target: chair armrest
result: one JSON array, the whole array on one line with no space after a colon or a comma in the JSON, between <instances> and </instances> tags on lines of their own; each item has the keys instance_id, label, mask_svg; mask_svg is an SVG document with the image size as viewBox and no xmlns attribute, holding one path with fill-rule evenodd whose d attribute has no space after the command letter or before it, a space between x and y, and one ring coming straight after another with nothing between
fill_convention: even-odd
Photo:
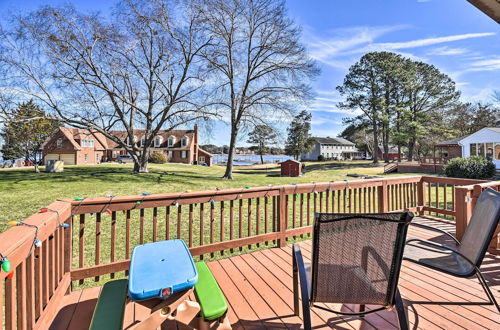
<instances>
[{"instance_id":1,"label":"chair armrest","mask_svg":"<svg viewBox=\"0 0 500 330\"><path fill-rule=\"evenodd\" d=\"M294 266L294 272L298 272L299 277L300 281L300 286L302 301L303 314L304 324L310 324L310 320L305 320L310 317L310 312L308 307L310 303L311 292L309 293L307 276L305 267L299 244L293 244L292 250L294 261L296 268L296 270Z\"/></svg>"},{"instance_id":2,"label":"chair armrest","mask_svg":"<svg viewBox=\"0 0 500 330\"><path fill-rule=\"evenodd\" d=\"M421 243L425 244L429 246L440 248L451 251L452 252L460 256L461 257L476 269L476 271L479 271L479 269L474 262L473 262L467 257L460 252L453 248L452 247L440 244L431 241L419 239L414 238L416 239L411 239L406 242L406 244L413 242L413 241L417 241Z\"/></svg>"},{"instance_id":3,"label":"chair armrest","mask_svg":"<svg viewBox=\"0 0 500 330\"><path fill-rule=\"evenodd\" d=\"M426 229L442 233L453 239L453 240L457 245L461 245L461 242L456 239L452 234L444 230L430 226L418 223L413 222L409 224L412 226L415 226Z\"/></svg>"}]
</instances>

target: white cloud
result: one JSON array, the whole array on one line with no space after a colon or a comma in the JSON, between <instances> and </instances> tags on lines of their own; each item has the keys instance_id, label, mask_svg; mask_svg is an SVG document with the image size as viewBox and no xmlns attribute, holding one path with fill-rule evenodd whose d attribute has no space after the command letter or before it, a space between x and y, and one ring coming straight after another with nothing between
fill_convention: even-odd
<instances>
[{"instance_id":1,"label":"white cloud","mask_svg":"<svg viewBox=\"0 0 500 330\"><path fill-rule=\"evenodd\" d=\"M362 48L357 49L352 51L354 53L362 53L374 51L393 50L415 48L433 45L468 39L475 38L479 38L484 37L493 36L497 33L491 32L487 32L485 33L472 33L455 35L440 37L436 37L420 39L413 40L400 42L374 43Z\"/></svg>"},{"instance_id":2,"label":"white cloud","mask_svg":"<svg viewBox=\"0 0 500 330\"><path fill-rule=\"evenodd\" d=\"M353 62L348 59L339 59L337 55L341 55L345 51L372 42L379 37L390 32L400 30L408 27L404 25L393 25L395 26L375 27L370 27L366 26L346 28L333 30L328 37L321 37L315 34L311 30L306 30L304 34L304 42L308 47L311 57L330 66L345 69L349 67Z\"/></svg>"},{"instance_id":3,"label":"white cloud","mask_svg":"<svg viewBox=\"0 0 500 330\"><path fill-rule=\"evenodd\" d=\"M451 48L447 46L441 46L443 47L439 47L429 50L427 53L427 55L445 56L458 55L464 54L469 52L468 49L464 48Z\"/></svg>"},{"instance_id":4,"label":"white cloud","mask_svg":"<svg viewBox=\"0 0 500 330\"><path fill-rule=\"evenodd\" d=\"M475 61L468 64L470 67L465 71L487 71L500 70L500 56L493 56L492 58L488 58Z\"/></svg>"}]
</instances>

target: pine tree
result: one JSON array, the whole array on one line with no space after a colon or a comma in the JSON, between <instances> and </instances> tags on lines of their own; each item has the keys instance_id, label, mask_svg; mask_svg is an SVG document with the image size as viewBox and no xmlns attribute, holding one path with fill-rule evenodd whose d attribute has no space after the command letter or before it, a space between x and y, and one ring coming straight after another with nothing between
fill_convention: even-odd
<instances>
[{"instance_id":1,"label":"pine tree","mask_svg":"<svg viewBox=\"0 0 500 330\"><path fill-rule=\"evenodd\" d=\"M294 159L298 160L301 153L306 153L312 150L315 140L310 136L311 123L312 115L303 109L298 115L294 117L288 129L288 135L287 140L285 146L285 154L294 157Z\"/></svg>"},{"instance_id":2,"label":"pine tree","mask_svg":"<svg viewBox=\"0 0 500 330\"><path fill-rule=\"evenodd\" d=\"M267 145L276 143L276 134L270 126L264 125L257 125L252 132L249 133L249 138L247 142L251 143L256 145L258 154L260 155L261 163L264 165L263 154L268 151Z\"/></svg>"}]
</instances>

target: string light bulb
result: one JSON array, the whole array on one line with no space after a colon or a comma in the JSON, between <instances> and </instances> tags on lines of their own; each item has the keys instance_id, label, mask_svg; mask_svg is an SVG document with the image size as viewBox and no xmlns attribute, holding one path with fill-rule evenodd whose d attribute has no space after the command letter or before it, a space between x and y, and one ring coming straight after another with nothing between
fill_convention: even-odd
<instances>
[{"instance_id":1,"label":"string light bulb","mask_svg":"<svg viewBox=\"0 0 500 330\"><path fill-rule=\"evenodd\" d=\"M40 209L39 213L47 213L48 211L48 209L47 208L43 208L41 209Z\"/></svg>"},{"instance_id":2,"label":"string light bulb","mask_svg":"<svg viewBox=\"0 0 500 330\"><path fill-rule=\"evenodd\" d=\"M215 206L215 202L213 199L211 200L210 201L212 207Z\"/></svg>"},{"instance_id":3,"label":"string light bulb","mask_svg":"<svg viewBox=\"0 0 500 330\"><path fill-rule=\"evenodd\" d=\"M8 273L11 271L11 264L9 260L5 257L4 256L1 260L1 266L2 270Z\"/></svg>"},{"instance_id":4,"label":"string light bulb","mask_svg":"<svg viewBox=\"0 0 500 330\"><path fill-rule=\"evenodd\" d=\"M106 211L109 215L112 215L112 211L108 208Z\"/></svg>"},{"instance_id":5,"label":"string light bulb","mask_svg":"<svg viewBox=\"0 0 500 330\"><path fill-rule=\"evenodd\" d=\"M142 194L140 195L144 196L148 196L151 194L147 192L142 192Z\"/></svg>"},{"instance_id":6,"label":"string light bulb","mask_svg":"<svg viewBox=\"0 0 500 330\"><path fill-rule=\"evenodd\" d=\"M141 203L141 201L136 201L136 205L140 205Z\"/></svg>"},{"instance_id":7,"label":"string light bulb","mask_svg":"<svg viewBox=\"0 0 500 330\"><path fill-rule=\"evenodd\" d=\"M42 246L42 241L40 239L36 238L34 242L34 245L39 248Z\"/></svg>"},{"instance_id":8,"label":"string light bulb","mask_svg":"<svg viewBox=\"0 0 500 330\"><path fill-rule=\"evenodd\" d=\"M63 223L59 224L60 227L65 228L69 228L70 226L70 225L66 223Z\"/></svg>"},{"instance_id":9,"label":"string light bulb","mask_svg":"<svg viewBox=\"0 0 500 330\"><path fill-rule=\"evenodd\" d=\"M12 279L14 275L14 271L10 271L7 276L8 279Z\"/></svg>"},{"instance_id":10,"label":"string light bulb","mask_svg":"<svg viewBox=\"0 0 500 330\"><path fill-rule=\"evenodd\" d=\"M9 220L8 225L15 227L13 226L21 226L22 224L22 222L14 221L10 221Z\"/></svg>"},{"instance_id":11,"label":"string light bulb","mask_svg":"<svg viewBox=\"0 0 500 330\"><path fill-rule=\"evenodd\" d=\"M178 207L179 206L178 202L175 202L174 205L176 207Z\"/></svg>"},{"instance_id":12,"label":"string light bulb","mask_svg":"<svg viewBox=\"0 0 500 330\"><path fill-rule=\"evenodd\" d=\"M84 198L82 197L78 197L74 198L74 201L83 201Z\"/></svg>"}]
</instances>

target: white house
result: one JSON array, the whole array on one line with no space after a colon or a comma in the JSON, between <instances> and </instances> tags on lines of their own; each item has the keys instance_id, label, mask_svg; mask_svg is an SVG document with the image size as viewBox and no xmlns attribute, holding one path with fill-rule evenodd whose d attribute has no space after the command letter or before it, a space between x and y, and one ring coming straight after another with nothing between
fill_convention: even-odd
<instances>
[{"instance_id":1,"label":"white house","mask_svg":"<svg viewBox=\"0 0 500 330\"><path fill-rule=\"evenodd\" d=\"M331 159L340 160L357 158L362 157L362 153L359 152L355 146L355 144L345 139L341 138L332 138L328 137L324 138L318 137L314 137L315 141L314 148L310 152L301 154L300 156L301 160L309 160L316 161L321 154L325 160Z\"/></svg>"},{"instance_id":2,"label":"white house","mask_svg":"<svg viewBox=\"0 0 500 330\"><path fill-rule=\"evenodd\" d=\"M439 150L441 155L449 159L459 157L481 156L491 158L495 164L497 169L500 169L500 127L487 127L477 131L477 132L468 135L442 142L436 145Z\"/></svg>"},{"instance_id":3,"label":"white house","mask_svg":"<svg viewBox=\"0 0 500 330\"><path fill-rule=\"evenodd\" d=\"M477 156L484 156L492 159L495 164L497 169L500 169L500 127L486 127L470 135L464 137L457 141L462 149L462 157Z\"/></svg>"}]
</instances>

